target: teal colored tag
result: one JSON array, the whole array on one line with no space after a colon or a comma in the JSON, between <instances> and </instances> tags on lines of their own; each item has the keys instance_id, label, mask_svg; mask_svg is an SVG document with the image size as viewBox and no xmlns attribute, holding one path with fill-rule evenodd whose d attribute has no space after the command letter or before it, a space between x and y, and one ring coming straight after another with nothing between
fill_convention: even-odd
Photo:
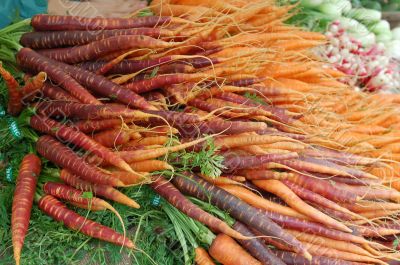
<instances>
[{"instance_id":1,"label":"teal colored tag","mask_svg":"<svg viewBox=\"0 0 400 265\"><path fill-rule=\"evenodd\" d=\"M4 108L1 104L0 106L0 117L4 117L6 113Z\"/></svg>"},{"instance_id":2,"label":"teal colored tag","mask_svg":"<svg viewBox=\"0 0 400 265\"><path fill-rule=\"evenodd\" d=\"M18 126L16 121L14 119L10 118L8 121L9 125L9 129L14 138L18 139L22 139L22 134Z\"/></svg>"},{"instance_id":3,"label":"teal colored tag","mask_svg":"<svg viewBox=\"0 0 400 265\"><path fill-rule=\"evenodd\" d=\"M159 206L161 201L161 197L158 195L154 196L154 197L152 201L152 205L155 206Z\"/></svg>"},{"instance_id":4,"label":"teal colored tag","mask_svg":"<svg viewBox=\"0 0 400 265\"><path fill-rule=\"evenodd\" d=\"M5 174L6 172L6 180L9 182L13 182L13 171L12 166L8 166L6 169Z\"/></svg>"}]
</instances>

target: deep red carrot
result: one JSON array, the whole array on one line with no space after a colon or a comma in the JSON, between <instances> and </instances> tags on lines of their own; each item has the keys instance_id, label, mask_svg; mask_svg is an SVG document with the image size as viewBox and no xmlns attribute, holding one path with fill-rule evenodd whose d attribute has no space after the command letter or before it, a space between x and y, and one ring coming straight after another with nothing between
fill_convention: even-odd
<instances>
[{"instance_id":1,"label":"deep red carrot","mask_svg":"<svg viewBox=\"0 0 400 265\"><path fill-rule=\"evenodd\" d=\"M224 92L220 94L215 95L217 96L216 97L227 101L251 107L258 108L262 109L273 114L274 115L270 117L284 123L289 123L291 119L290 118L286 113L287 112L283 109L276 107L265 105L255 102L252 100L243 96L234 93L228 92Z\"/></svg>"},{"instance_id":2,"label":"deep red carrot","mask_svg":"<svg viewBox=\"0 0 400 265\"><path fill-rule=\"evenodd\" d=\"M51 62L61 69L66 72L84 86L88 88L98 94L109 98L114 99L119 102L124 104L129 107L133 107L141 109L155 110L156 108L150 104L142 97L133 92L134 91L127 90L104 77L85 70L78 67L66 64L52 60L54 61Z\"/></svg>"},{"instance_id":3,"label":"deep red carrot","mask_svg":"<svg viewBox=\"0 0 400 265\"><path fill-rule=\"evenodd\" d=\"M210 227L213 231L217 231L228 235L235 238L242 239L249 239L241 234L230 227L224 222L210 214L206 212L190 201L170 182L164 178L160 176L156 176L152 179L152 183L150 185L154 191L160 195L175 207L184 213L188 216Z\"/></svg>"},{"instance_id":4,"label":"deep red carrot","mask_svg":"<svg viewBox=\"0 0 400 265\"><path fill-rule=\"evenodd\" d=\"M97 105L89 104L83 104L74 102L62 101L44 101L36 105L38 113L42 114L46 116L54 117L69 118L75 118L87 120L90 119L100 119L121 118L119 117L125 118L139 120L148 118L154 115L144 113L144 112L127 108L121 108L121 107L108 104Z\"/></svg>"},{"instance_id":5,"label":"deep red carrot","mask_svg":"<svg viewBox=\"0 0 400 265\"><path fill-rule=\"evenodd\" d=\"M227 83L227 85L234 86L243 87L250 86L257 83L261 82L266 79L264 78L245 78L247 79L242 79L234 81Z\"/></svg>"},{"instance_id":6,"label":"deep red carrot","mask_svg":"<svg viewBox=\"0 0 400 265\"><path fill-rule=\"evenodd\" d=\"M89 192L93 192L95 196L99 196L119 203L126 205L133 208L139 208L140 206L133 200L122 193L116 189L110 186L98 184L94 184L86 181L71 173L67 170L63 169L60 173L60 179L69 185L74 187L80 190Z\"/></svg>"},{"instance_id":7,"label":"deep red carrot","mask_svg":"<svg viewBox=\"0 0 400 265\"><path fill-rule=\"evenodd\" d=\"M46 135L40 137L36 145L36 148L38 152L47 159L59 166L65 168L87 180L93 183L97 184L101 184L115 186L124 186L124 183L117 179L111 176L104 173L98 169L86 163L83 158L80 157L74 152L51 136Z\"/></svg>"},{"instance_id":8,"label":"deep red carrot","mask_svg":"<svg viewBox=\"0 0 400 265\"><path fill-rule=\"evenodd\" d=\"M157 48L167 48L175 46L176 44L172 42L167 42L143 35L121 35L95 41L89 43L81 46L78 46L63 48L46 49L38 50L38 53L54 60L71 64L87 61L99 58L107 54L117 51L143 47L148 49Z\"/></svg>"},{"instance_id":9,"label":"deep red carrot","mask_svg":"<svg viewBox=\"0 0 400 265\"><path fill-rule=\"evenodd\" d=\"M345 241L362 244L368 244L372 243L362 237L358 236L348 233L341 232L341 231L328 228L325 226L318 223L287 216L272 212L263 210L266 216L268 216L272 220L284 228L291 229L298 231L322 236L341 241Z\"/></svg>"},{"instance_id":10,"label":"deep red carrot","mask_svg":"<svg viewBox=\"0 0 400 265\"><path fill-rule=\"evenodd\" d=\"M184 113L175 111L163 110L158 111L150 110L144 110L144 112L152 115L161 117L162 118L155 117L151 117L148 122L151 124L156 125L165 125L165 121L167 121L168 122L170 126L174 126L177 124L193 124L201 122L201 118L197 115L188 113Z\"/></svg>"},{"instance_id":11,"label":"deep red carrot","mask_svg":"<svg viewBox=\"0 0 400 265\"><path fill-rule=\"evenodd\" d=\"M166 75L162 75L154 77L150 79L147 79L136 81L131 82L124 85L125 88L130 90L136 93L144 93L155 89L174 84L182 83L186 81L189 81L190 76L189 78L188 74L170 74Z\"/></svg>"},{"instance_id":12,"label":"deep red carrot","mask_svg":"<svg viewBox=\"0 0 400 265\"><path fill-rule=\"evenodd\" d=\"M52 84L48 82L47 82L43 85L42 90L42 92L43 96L53 100L62 101L79 102L79 100L74 97L69 93L61 88Z\"/></svg>"},{"instance_id":13,"label":"deep red carrot","mask_svg":"<svg viewBox=\"0 0 400 265\"><path fill-rule=\"evenodd\" d=\"M84 133L90 133L103 130L110 129L117 127L122 127L120 126L124 123L128 123L132 120L128 119L124 120L119 118L110 118L112 119L92 120L84 120L78 121L73 124L73 127L80 131Z\"/></svg>"},{"instance_id":14,"label":"deep red carrot","mask_svg":"<svg viewBox=\"0 0 400 265\"><path fill-rule=\"evenodd\" d=\"M81 85L73 78L58 67L56 63L52 60L43 56L32 50L28 48L23 48L16 55L18 64L25 69L29 69L35 72L38 72L42 71L47 73L49 79L55 83L59 84L73 96L83 103L94 104L102 104L93 96Z\"/></svg>"},{"instance_id":15,"label":"deep red carrot","mask_svg":"<svg viewBox=\"0 0 400 265\"><path fill-rule=\"evenodd\" d=\"M174 21L172 17L148 16L136 18L101 18L103 17L90 18L75 16L68 16L48 15L40 14L32 17L31 24L36 30L41 31L79 30L102 30L117 29L132 28L153 27Z\"/></svg>"},{"instance_id":16,"label":"deep red carrot","mask_svg":"<svg viewBox=\"0 0 400 265\"><path fill-rule=\"evenodd\" d=\"M37 75L31 78L26 81L24 86L21 89L21 93L23 97L24 102L28 102L32 100L37 93L37 92L41 90L47 78L47 74L44 72L39 72Z\"/></svg>"},{"instance_id":17,"label":"deep red carrot","mask_svg":"<svg viewBox=\"0 0 400 265\"><path fill-rule=\"evenodd\" d=\"M352 215L353 213L347 209L324 197L320 195L295 184L292 182L288 180L282 180L283 183L287 186L295 193L300 197L303 199L324 207L327 208L338 211L348 214Z\"/></svg>"},{"instance_id":18,"label":"deep red carrot","mask_svg":"<svg viewBox=\"0 0 400 265\"><path fill-rule=\"evenodd\" d=\"M334 162L336 162L345 165L360 165L360 166L364 165L364 166L373 164L377 162L377 160L373 158L370 158L348 153L341 151L337 151L321 147L313 147L313 149L308 149L304 150L304 154L311 157L328 159Z\"/></svg>"},{"instance_id":19,"label":"deep red carrot","mask_svg":"<svg viewBox=\"0 0 400 265\"><path fill-rule=\"evenodd\" d=\"M38 206L43 212L51 217L55 220L62 223L70 229L75 230L88 236L112 243L118 245L123 246L134 249L135 247L132 241L108 227L102 225L86 218L67 208L64 204L59 201L54 197L50 195L44 195L39 201Z\"/></svg>"},{"instance_id":20,"label":"deep red carrot","mask_svg":"<svg viewBox=\"0 0 400 265\"><path fill-rule=\"evenodd\" d=\"M126 35L143 35L156 38L163 37L170 37L174 34L167 29L155 28L130 28L128 29L102 30L95 31L85 30L52 31L39 31L24 33L21 37L20 42L24 47L28 47L34 49L44 49L60 47L82 45L95 41L115 36Z\"/></svg>"},{"instance_id":21,"label":"deep red carrot","mask_svg":"<svg viewBox=\"0 0 400 265\"><path fill-rule=\"evenodd\" d=\"M237 134L247 132L254 132L260 130L268 126L264 123L260 122L242 121L236 121L220 120L212 119L198 123L194 126L191 124L176 124L174 125L180 132L183 137L188 137L192 138L200 136L204 134L209 134L222 133L228 135Z\"/></svg>"},{"instance_id":22,"label":"deep red carrot","mask_svg":"<svg viewBox=\"0 0 400 265\"><path fill-rule=\"evenodd\" d=\"M310 255L300 242L299 242L290 235L289 235L280 227L272 221L262 212L230 194L222 189L213 185L198 177L193 175L188 175L187 177L183 177L176 175L172 180L176 187L182 192L187 194L209 202L226 211L239 221L247 225L256 229L264 234L274 236L279 238L287 244L290 248L303 255L308 259L312 259Z\"/></svg>"},{"instance_id":23,"label":"deep red carrot","mask_svg":"<svg viewBox=\"0 0 400 265\"><path fill-rule=\"evenodd\" d=\"M177 63L166 64L159 67L157 71L157 74L160 75L169 74L184 73L188 74L189 73L194 73L196 70L193 66L182 63L177 62ZM152 70L148 70L147 73L151 74Z\"/></svg>"},{"instance_id":24,"label":"deep red carrot","mask_svg":"<svg viewBox=\"0 0 400 265\"><path fill-rule=\"evenodd\" d=\"M213 241L209 249L210 255L222 264L249 265L260 265L262 264L243 249L243 248L230 237L224 234L219 234Z\"/></svg>"},{"instance_id":25,"label":"deep red carrot","mask_svg":"<svg viewBox=\"0 0 400 265\"><path fill-rule=\"evenodd\" d=\"M109 72L111 74L127 74L134 73L141 70L146 69L150 70L157 66L163 65L164 64L169 63L182 57L183 56L165 56L160 58L144 60L123 60L117 64L112 67ZM100 60L95 61L83 62L78 65L82 68L92 72L96 72L97 70L102 68L108 62Z\"/></svg>"},{"instance_id":26,"label":"deep red carrot","mask_svg":"<svg viewBox=\"0 0 400 265\"><path fill-rule=\"evenodd\" d=\"M249 230L245 225L237 221L233 226L234 229L244 235L253 238L249 240L238 240L241 245L253 256L258 260L264 265L272 265L270 264L279 265L285 265L285 263L271 252L271 251L260 238L256 238L256 235Z\"/></svg>"},{"instance_id":27,"label":"deep red carrot","mask_svg":"<svg viewBox=\"0 0 400 265\"><path fill-rule=\"evenodd\" d=\"M337 186L333 183L329 182L329 180L323 180L295 173L293 178L289 179L293 182L306 189L310 190L323 196L333 201L344 202L355 202L359 199L357 195L351 192L344 190Z\"/></svg>"},{"instance_id":28,"label":"deep red carrot","mask_svg":"<svg viewBox=\"0 0 400 265\"><path fill-rule=\"evenodd\" d=\"M361 263L335 259L321 256L317 256L313 255L313 258L311 262L307 260L303 257L295 253L280 250L272 249L271 251L279 258L288 265L300 265L298 264L305 265L361 265L365 263Z\"/></svg>"},{"instance_id":29,"label":"deep red carrot","mask_svg":"<svg viewBox=\"0 0 400 265\"><path fill-rule=\"evenodd\" d=\"M323 213L306 203L300 198L288 187L279 180L255 180L251 182L262 189L266 191L274 194L282 199L290 206L299 212L322 224L326 225L332 228L346 232L352 232L352 230L342 223Z\"/></svg>"},{"instance_id":30,"label":"deep red carrot","mask_svg":"<svg viewBox=\"0 0 400 265\"><path fill-rule=\"evenodd\" d=\"M383 187L376 188L365 186L353 186L342 183L338 183L334 184L339 187L338 188L357 195L364 199L370 199L377 200L381 199L386 200L391 200L395 202L399 202L400 200L400 192L392 188L381 188Z\"/></svg>"},{"instance_id":31,"label":"deep red carrot","mask_svg":"<svg viewBox=\"0 0 400 265\"><path fill-rule=\"evenodd\" d=\"M133 171L130 167L124 160L114 153L107 148L95 141L90 138L83 133L73 128L43 116L35 115L30 118L30 126L34 129L40 131L41 133L48 134L63 140L74 144L82 148L91 153L93 153L105 160L112 165L133 173Z\"/></svg>"},{"instance_id":32,"label":"deep red carrot","mask_svg":"<svg viewBox=\"0 0 400 265\"><path fill-rule=\"evenodd\" d=\"M28 154L23 159L21 163L16 183L13 200L12 207L11 227L12 233L12 241L15 261L17 265L21 264L20 263L21 252L28 229L33 201L36 188L37 180L41 170L41 161L35 154Z\"/></svg>"},{"instance_id":33,"label":"deep red carrot","mask_svg":"<svg viewBox=\"0 0 400 265\"><path fill-rule=\"evenodd\" d=\"M54 197L65 201L70 202L76 203L82 205L86 205L89 207L93 206L96 209L109 210L115 214L121 223L124 231L125 236L125 227L122 219L120 215L114 207L113 207L107 202L101 199L95 197L89 198L84 198L84 192L76 189L68 185L63 184L55 182L46 182L43 186L43 191L47 194L54 196Z\"/></svg>"},{"instance_id":34,"label":"deep red carrot","mask_svg":"<svg viewBox=\"0 0 400 265\"><path fill-rule=\"evenodd\" d=\"M0 64L0 74L4 80L7 86L9 99L8 100L8 106L7 110L11 115L15 116L19 114L21 112L22 108L22 94L18 83L15 79L8 71L4 69L1 63Z\"/></svg>"},{"instance_id":35,"label":"deep red carrot","mask_svg":"<svg viewBox=\"0 0 400 265\"><path fill-rule=\"evenodd\" d=\"M282 154L268 154L264 155L244 156L232 153L228 153L227 155L222 154L224 157L223 164L225 167L224 172L231 172L246 168L251 168L260 166L262 164L274 161L279 161L296 158L299 156L295 151L290 153Z\"/></svg>"},{"instance_id":36,"label":"deep red carrot","mask_svg":"<svg viewBox=\"0 0 400 265\"><path fill-rule=\"evenodd\" d=\"M94 140L103 146L110 148L113 148L117 146L122 145L129 142L130 138L129 133L125 131L118 128L116 129L111 129L102 131L97 133L92 136Z\"/></svg>"}]
</instances>

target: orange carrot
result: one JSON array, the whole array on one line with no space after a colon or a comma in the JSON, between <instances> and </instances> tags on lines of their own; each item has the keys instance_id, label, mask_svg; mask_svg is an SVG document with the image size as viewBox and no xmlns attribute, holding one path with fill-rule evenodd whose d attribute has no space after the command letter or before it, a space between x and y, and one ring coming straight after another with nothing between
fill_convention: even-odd
<instances>
[{"instance_id":1,"label":"orange carrot","mask_svg":"<svg viewBox=\"0 0 400 265\"><path fill-rule=\"evenodd\" d=\"M215 265L215 264L212 259L204 248L200 247L196 247L198 248L195 248L195 263L198 265Z\"/></svg>"},{"instance_id":2,"label":"orange carrot","mask_svg":"<svg viewBox=\"0 0 400 265\"><path fill-rule=\"evenodd\" d=\"M18 82L15 79L8 71L4 69L1 63L0 64L0 74L3 78L7 86L9 98L8 105L8 113L9 113L14 116L18 115L21 112L22 108L22 96Z\"/></svg>"},{"instance_id":3,"label":"orange carrot","mask_svg":"<svg viewBox=\"0 0 400 265\"><path fill-rule=\"evenodd\" d=\"M39 72L38 74L27 81L26 81L25 85L21 88L21 93L25 102L32 100L34 96L43 86L47 78L47 74L44 72Z\"/></svg>"},{"instance_id":4,"label":"orange carrot","mask_svg":"<svg viewBox=\"0 0 400 265\"><path fill-rule=\"evenodd\" d=\"M254 180L253 183L264 190L272 193L283 199L286 203L295 209L299 212L321 223L336 229L346 232L353 232L348 227L323 213L311 206L306 203L301 199L284 184L278 180Z\"/></svg>"},{"instance_id":5,"label":"orange carrot","mask_svg":"<svg viewBox=\"0 0 400 265\"><path fill-rule=\"evenodd\" d=\"M219 262L223 264L231 265L235 264L236 265L262 265L259 261L254 258L237 243L230 237L224 234L219 234L213 241L210 247L209 251L210 255L214 258Z\"/></svg>"},{"instance_id":6,"label":"orange carrot","mask_svg":"<svg viewBox=\"0 0 400 265\"><path fill-rule=\"evenodd\" d=\"M14 193L12 208L11 226L12 232L12 239L15 263L19 265L20 263L21 252L28 229L33 201L36 188L37 180L41 170L41 162L39 158L33 154L28 154L23 159L21 163L18 176L16 182L16 187Z\"/></svg>"},{"instance_id":7,"label":"orange carrot","mask_svg":"<svg viewBox=\"0 0 400 265\"><path fill-rule=\"evenodd\" d=\"M271 201L263 198L259 196L251 191L245 188L240 186L228 185L221 185L220 187L235 196L239 198L245 202L257 208L262 209L269 211L276 212L283 215L294 217L305 220L308 220L309 218L293 209Z\"/></svg>"}]
</instances>

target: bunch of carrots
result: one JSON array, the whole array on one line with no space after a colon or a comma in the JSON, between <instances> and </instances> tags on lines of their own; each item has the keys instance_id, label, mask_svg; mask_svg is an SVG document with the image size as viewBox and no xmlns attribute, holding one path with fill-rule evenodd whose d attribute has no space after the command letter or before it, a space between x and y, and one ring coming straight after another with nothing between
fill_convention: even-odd
<instances>
[{"instance_id":1,"label":"bunch of carrots","mask_svg":"<svg viewBox=\"0 0 400 265\"><path fill-rule=\"evenodd\" d=\"M34 200L43 212L66 226L89 236L132 249L137 248L126 233L121 216L105 199L135 208L140 205L118 189L135 185L148 185L175 209L218 234L206 243L208 252L187 233L195 250L197 264L214 264L213 259L223 264L388 264L399 259L395 236L400 233L400 226L395 217L400 213L400 160L399 107L400 99L395 96L367 95L352 90L335 79L345 75L328 67L309 50L326 42L324 36L284 24L294 6L278 6L273 1L215 0L211 1L187 0L155 1L151 2L152 16L125 18L87 18L68 16L37 15L32 18L31 24L35 31L24 34L20 41L23 46L16 55L18 65L26 74L25 85L21 87L6 70L0 67L0 74L7 83L9 92L8 113L17 116L27 106L36 112L25 122L41 135L36 141L36 153L60 168L58 181L37 184L41 166L40 157L29 153L21 164L16 186L12 212L12 231L15 261L18 265ZM121 219L123 234L77 214L63 202L71 206L95 211L110 210ZM212 158L206 166L192 153L204 152ZM211 207L227 212L234 220L233 225ZM85 192L91 192L96 196L88 198ZM203 170L204 165L212 170Z\"/></svg>"}]
</instances>

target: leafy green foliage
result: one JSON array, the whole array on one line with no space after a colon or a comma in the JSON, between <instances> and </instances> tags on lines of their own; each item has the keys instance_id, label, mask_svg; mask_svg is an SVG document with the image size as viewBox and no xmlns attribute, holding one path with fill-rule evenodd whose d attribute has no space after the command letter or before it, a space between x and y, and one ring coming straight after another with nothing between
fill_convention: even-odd
<instances>
[{"instance_id":1,"label":"leafy green foliage","mask_svg":"<svg viewBox=\"0 0 400 265\"><path fill-rule=\"evenodd\" d=\"M249 99L250 99L256 103L260 104L261 105L267 105L267 104L264 99L260 97L256 94L255 93L245 92L244 96Z\"/></svg>"},{"instance_id":2,"label":"leafy green foliage","mask_svg":"<svg viewBox=\"0 0 400 265\"><path fill-rule=\"evenodd\" d=\"M185 150L175 153L168 155L169 164L170 163L178 167L179 170L186 171L190 171L195 169L199 169L201 173L207 176L215 178L220 176L224 167L223 162L224 157L217 153L218 149L214 144L213 138L207 139L207 144L203 146L202 150L195 152L189 152Z\"/></svg>"}]
</instances>

